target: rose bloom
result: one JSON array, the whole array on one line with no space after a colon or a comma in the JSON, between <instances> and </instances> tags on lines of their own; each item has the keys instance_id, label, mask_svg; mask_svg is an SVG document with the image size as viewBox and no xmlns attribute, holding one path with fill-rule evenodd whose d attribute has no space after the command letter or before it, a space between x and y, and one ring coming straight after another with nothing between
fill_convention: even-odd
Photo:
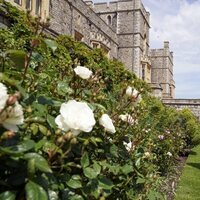
<instances>
[{"instance_id":1,"label":"rose bloom","mask_svg":"<svg viewBox=\"0 0 200 200\"><path fill-rule=\"evenodd\" d=\"M0 111L5 107L6 103L6 102L8 98L9 97L7 93L7 89L5 85L1 83L0 84Z\"/></svg>"},{"instance_id":2,"label":"rose bloom","mask_svg":"<svg viewBox=\"0 0 200 200\"><path fill-rule=\"evenodd\" d=\"M76 66L78 67L74 68L74 70L76 74L77 75L83 79L89 79L92 75L93 74L91 70L90 71L87 67L81 66Z\"/></svg>"},{"instance_id":3,"label":"rose bloom","mask_svg":"<svg viewBox=\"0 0 200 200\"><path fill-rule=\"evenodd\" d=\"M115 128L111 119L107 114L103 114L99 120L99 124L103 126L105 129L107 131L111 133L115 133L116 132Z\"/></svg>"},{"instance_id":4,"label":"rose bloom","mask_svg":"<svg viewBox=\"0 0 200 200\"><path fill-rule=\"evenodd\" d=\"M79 134L81 131L86 132L90 132L93 128L96 122L94 116L94 114L90 107L86 104L88 103L80 102L78 102L74 100L70 100L66 103L63 103L61 106L60 111L60 115L57 116L55 120L55 121L59 128L65 131L71 130L71 131L75 136Z\"/></svg>"},{"instance_id":5,"label":"rose bloom","mask_svg":"<svg viewBox=\"0 0 200 200\"><path fill-rule=\"evenodd\" d=\"M122 115L124 114L120 115L119 114L119 118L123 121L128 123L132 125L133 123L134 125L134 120L131 115L127 114Z\"/></svg>"},{"instance_id":6,"label":"rose bloom","mask_svg":"<svg viewBox=\"0 0 200 200\"><path fill-rule=\"evenodd\" d=\"M164 139L164 135L158 135L158 139L163 140Z\"/></svg>"},{"instance_id":7,"label":"rose bloom","mask_svg":"<svg viewBox=\"0 0 200 200\"><path fill-rule=\"evenodd\" d=\"M134 146L132 144L132 142L126 143L128 142L123 142L124 145L127 151L130 151L132 147L132 145L134 149Z\"/></svg>"},{"instance_id":8,"label":"rose bloom","mask_svg":"<svg viewBox=\"0 0 200 200\"><path fill-rule=\"evenodd\" d=\"M137 98L139 92L135 89L129 86L128 86L126 90L126 95L132 97Z\"/></svg>"},{"instance_id":9,"label":"rose bloom","mask_svg":"<svg viewBox=\"0 0 200 200\"><path fill-rule=\"evenodd\" d=\"M167 154L170 158L172 155L172 153L171 152L167 152Z\"/></svg>"},{"instance_id":10,"label":"rose bloom","mask_svg":"<svg viewBox=\"0 0 200 200\"><path fill-rule=\"evenodd\" d=\"M5 109L0 115L0 124L5 128L11 131L16 132L18 131L18 129L17 125L19 125L23 123L24 122L23 111L22 106L17 102L12 106L10 106Z\"/></svg>"},{"instance_id":11,"label":"rose bloom","mask_svg":"<svg viewBox=\"0 0 200 200\"><path fill-rule=\"evenodd\" d=\"M150 157L150 153L149 152L145 152L144 155L146 157Z\"/></svg>"}]
</instances>

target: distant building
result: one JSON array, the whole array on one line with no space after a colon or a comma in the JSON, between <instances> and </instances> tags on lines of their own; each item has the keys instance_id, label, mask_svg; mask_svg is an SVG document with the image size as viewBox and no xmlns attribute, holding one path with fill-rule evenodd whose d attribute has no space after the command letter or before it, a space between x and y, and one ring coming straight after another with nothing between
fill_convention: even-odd
<instances>
[{"instance_id":1,"label":"distant building","mask_svg":"<svg viewBox=\"0 0 200 200\"><path fill-rule=\"evenodd\" d=\"M150 24L149 19L150 15L143 5L141 0L116 0L115 2L105 3L94 3L90 0L6 0L25 9L30 10L31 14L35 16L39 15L43 21L49 16L51 24L49 30L53 34L65 34L73 36L77 41L81 41L92 48L102 48L110 59L118 59L124 63L128 70L135 73L139 77L151 85L154 91L153 94L161 98L174 98L175 84L173 78L173 54L169 50L169 43L165 41L163 49L149 49L149 34Z\"/></svg>"}]
</instances>

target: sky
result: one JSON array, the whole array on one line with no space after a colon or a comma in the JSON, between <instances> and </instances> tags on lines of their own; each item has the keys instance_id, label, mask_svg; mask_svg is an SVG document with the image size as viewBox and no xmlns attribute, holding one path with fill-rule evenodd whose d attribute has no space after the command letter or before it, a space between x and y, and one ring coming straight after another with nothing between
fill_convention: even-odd
<instances>
[{"instance_id":1,"label":"sky","mask_svg":"<svg viewBox=\"0 0 200 200\"><path fill-rule=\"evenodd\" d=\"M150 13L150 48L163 48L163 41L170 41L170 51L174 51L174 77L176 89L175 90L175 98L195 98L200 99L200 0L142 0L145 7ZM107 0L93 0L93 2L104 2Z\"/></svg>"}]
</instances>

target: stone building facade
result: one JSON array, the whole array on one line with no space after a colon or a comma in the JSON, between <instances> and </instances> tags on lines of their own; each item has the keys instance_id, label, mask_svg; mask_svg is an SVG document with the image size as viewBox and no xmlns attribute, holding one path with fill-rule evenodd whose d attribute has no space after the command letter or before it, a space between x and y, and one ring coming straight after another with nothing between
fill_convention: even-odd
<instances>
[{"instance_id":1,"label":"stone building facade","mask_svg":"<svg viewBox=\"0 0 200 200\"><path fill-rule=\"evenodd\" d=\"M164 42L164 46L163 49L150 49L149 54L151 61L151 75L152 73L151 79L151 83L155 85L155 84L159 83L159 85L162 89L162 95L158 95L158 96L162 96L162 98L174 98L175 84L174 80L173 79L173 52L170 52L169 47L169 42Z\"/></svg>"},{"instance_id":2,"label":"stone building facade","mask_svg":"<svg viewBox=\"0 0 200 200\"><path fill-rule=\"evenodd\" d=\"M90 48L102 48L110 59L117 59L123 62L127 68L129 70L134 73L140 78L149 83L152 87L156 96L167 98L174 98L174 93L173 68L173 56L166 42L163 49L149 49L150 12L147 12L141 0L118 0L108 3L94 3L90 0L6 0L22 8L28 10L34 15L40 15L42 20L45 20L48 16L50 19L50 26L48 31L55 35L60 34L65 34L73 36L77 40L83 42Z\"/></svg>"}]
</instances>

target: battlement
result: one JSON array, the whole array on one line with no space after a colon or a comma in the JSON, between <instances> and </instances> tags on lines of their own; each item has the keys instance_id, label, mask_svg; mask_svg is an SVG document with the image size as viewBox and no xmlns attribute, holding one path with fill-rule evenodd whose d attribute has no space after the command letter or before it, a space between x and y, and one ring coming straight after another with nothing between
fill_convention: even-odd
<instances>
[{"instance_id":1,"label":"battlement","mask_svg":"<svg viewBox=\"0 0 200 200\"><path fill-rule=\"evenodd\" d=\"M150 49L150 57L169 57L169 58L172 64L173 62L173 52L169 50L169 43L168 41L164 41L164 45L163 48L157 49Z\"/></svg>"}]
</instances>

